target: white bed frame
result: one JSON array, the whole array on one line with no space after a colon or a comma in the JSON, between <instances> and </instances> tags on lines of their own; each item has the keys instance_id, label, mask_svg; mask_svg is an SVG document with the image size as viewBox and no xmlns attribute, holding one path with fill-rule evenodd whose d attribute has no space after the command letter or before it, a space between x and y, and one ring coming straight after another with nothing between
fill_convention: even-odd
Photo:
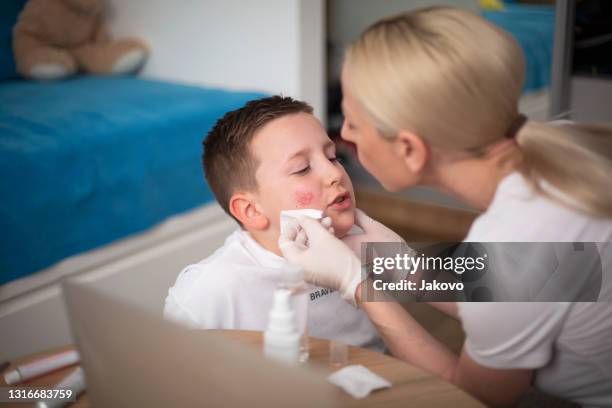
<instances>
[{"instance_id":1,"label":"white bed frame","mask_svg":"<svg viewBox=\"0 0 612 408\"><path fill-rule=\"evenodd\" d=\"M222 244L227 236L238 225L215 203L203 206L184 214L175 216L140 234L123 239L97 249L68 258L48 268L0 287L0 362L26 354L73 342L61 294L61 280L68 278L73 278L91 283L100 289L111 291L114 296L121 296L138 305L161 314L166 293L183 267L206 257Z\"/></svg>"}]
</instances>

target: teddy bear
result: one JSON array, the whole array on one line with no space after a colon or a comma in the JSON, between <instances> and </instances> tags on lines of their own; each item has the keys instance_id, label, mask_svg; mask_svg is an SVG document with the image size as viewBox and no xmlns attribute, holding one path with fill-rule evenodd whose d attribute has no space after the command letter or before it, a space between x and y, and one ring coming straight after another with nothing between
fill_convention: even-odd
<instances>
[{"instance_id":1,"label":"teddy bear","mask_svg":"<svg viewBox=\"0 0 612 408\"><path fill-rule=\"evenodd\" d=\"M103 0L29 0L21 12L13 29L13 49L17 71L23 77L41 80L64 78L79 71L96 74L122 74L134 72L142 66L148 55L148 48L140 40L132 38L112 40L107 33L103 19Z\"/></svg>"}]
</instances>

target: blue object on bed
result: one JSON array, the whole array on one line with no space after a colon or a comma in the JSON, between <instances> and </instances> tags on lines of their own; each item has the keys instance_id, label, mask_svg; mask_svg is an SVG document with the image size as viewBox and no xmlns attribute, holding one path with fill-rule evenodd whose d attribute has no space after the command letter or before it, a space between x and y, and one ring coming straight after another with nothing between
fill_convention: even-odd
<instances>
[{"instance_id":1,"label":"blue object on bed","mask_svg":"<svg viewBox=\"0 0 612 408\"><path fill-rule=\"evenodd\" d=\"M22 9L26 2L26 0L1 0L0 3L0 81L17 77L13 55L12 42L12 30L17 20L18 15Z\"/></svg>"},{"instance_id":2,"label":"blue object on bed","mask_svg":"<svg viewBox=\"0 0 612 408\"><path fill-rule=\"evenodd\" d=\"M63 258L107 243L145 229L172 215L193 208L214 198L205 184L200 163L202 137L225 111L242 106L245 101L263 95L256 93L234 92L125 77L110 78L90 76L55 82L15 81L0 83L0 231L0 284L42 269Z\"/></svg>"},{"instance_id":3,"label":"blue object on bed","mask_svg":"<svg viewBox=\"0 0 612 408\"><path fill-rule=\"evenodd\" d=\"M504 10L495 11L482 11L483 16L488 20L504 29L513 35L525 53L526 70L523 91L537 90L547 87L550 83L555 17L554 6L549 6L514 4L505 4Z\"/></svg>"}]
</instances>

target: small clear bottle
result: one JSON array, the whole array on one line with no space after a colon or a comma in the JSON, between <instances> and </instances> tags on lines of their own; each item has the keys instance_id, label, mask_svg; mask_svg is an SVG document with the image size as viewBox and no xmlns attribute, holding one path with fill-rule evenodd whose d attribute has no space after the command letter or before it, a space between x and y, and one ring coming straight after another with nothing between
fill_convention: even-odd
<instances>
[{"instance_id":1,"label":"small clear bottle","mask_svg":"<svg viewBox=\"0 0 612 408\"><path fill-rule=\"evenodd\" d=\"M308 320L309 312L308 313L309 303L309 286L304 279L304 272L302 268L293 264L287 264L283 270L283 278L278 288L289 290L291 295L290 300L291 305L296 317L297 329L300 336L300 349L299 362L306 362L309 358Z\"/></svg>"}]
</instances>

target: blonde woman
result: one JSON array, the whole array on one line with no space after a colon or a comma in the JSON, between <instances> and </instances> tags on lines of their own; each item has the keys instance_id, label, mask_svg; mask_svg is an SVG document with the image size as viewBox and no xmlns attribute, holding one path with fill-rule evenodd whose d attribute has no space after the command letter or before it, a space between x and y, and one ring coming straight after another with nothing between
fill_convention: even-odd
<instances>
[{"instance_id":1,"label":"blonde woman","mask_svg":"<svg viewBox=\"0 0 612 408\"><path fill-rule=\"evenodd\" d=\"M612 131L605 126L572 124L556 125L528 121L516 110L525 68L522 53L511 36L478 16L458 9L437 7L418 10L379 21L363 33L347 52L342 74L344 123L341 137L356 144L360 161L388 190L395 191L416 185L428 185L448 193L485 212L474 223L465 241L568 241L612 242ZM612 406L612 309L609 303L465 303L438 305L461 321L467 336L461 355L455 356L414 321L400 305L392 302L365 302L360 297L360 262L345 244L336 239L315 221L301 218L300 225L308 236L308 248L295 243L297 227L280 238L280 245L287 260L303 265L311 282L339 290L345 299L365 309L394 355L451 381L489 405L511 404L532 384L550 393L590 406ZM356 218L371 241L397 241L400 237L360 212ZM609 281L605 281L600 294L608 299L612 292Z\"/></svg>"}]
</instances>

